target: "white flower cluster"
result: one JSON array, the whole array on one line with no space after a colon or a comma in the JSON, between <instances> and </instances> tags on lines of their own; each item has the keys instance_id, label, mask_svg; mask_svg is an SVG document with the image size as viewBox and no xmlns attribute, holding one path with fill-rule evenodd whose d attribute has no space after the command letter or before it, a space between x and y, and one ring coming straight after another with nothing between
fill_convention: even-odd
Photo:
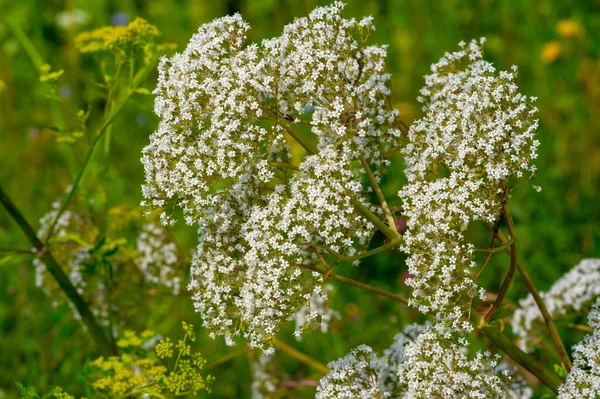
<instances>
[{"instance_id":1,"label":"white flower cluster","mask_svg":"<svg viewBox=\"0 0 600 399\"><path fill-rule=\"evenodd\" d=\"M164 286L172 290L174 295L178 295L181 284L181 278L174 266L177 264L178 260L177 248L174 242L167 242L164 228L153 223L148 223L143 226L140 234L136 242L136 248L140 256L135 259L135 263L142 272L146 280L151 283Z\"/></svg>"},{"instance_id":2,"label":"white flower cluster","mask_svg":"<svg viewBox=\"0 0 600 399\"><path fill-rule=\"evenodd\" d=\"M588 315L589 325L594 329L593 334L587 336L579 343L573 347L573 366L566 378L566 382L559 387L559 392L558 399L595 399L600 397L600 299L594 306Z\"/></svg>"},{"instance_id":3,"label":"white flower cluster","mask_svg":"<svg viewBox=\"0 0 600 399\"><path fill-rule=\"evenodd\" d=\"M199 225L199 242L192 266L190 286L197 311L202 313L204 324L215 335L223 335L230 344L237 335L246 338L251 346L269 351L271 337L321 290L322 278L317 272L303 272L299 265L318 263L318 255L328 256L332 252L351 256L367 245L374 227L354 211L357 200L371 208L365 201L357 161L361 157L371 164L386 165L385 153L398 144L397 112L389 107L389 75L384 73L386 47L366 46L365 39L373 29L370 17L359 22L342 17L343 3L336 2L286 26L281 36L256 44L244 45L249 27L239 15L221 18L200 27L183 53L160 62L155 110L161 122L142 155L147 180L143 190L147 205L165 209L162 222L172 223L170 211L175 204L182 208L187 223ZM305 157L299 165L291 165L285 135L295 125L309 125L311 135L316 136L319 153ZM326 313L310 312L307 323L322 326Z\"/></svg>"},{"instance_id":4,"label":"white flower cluster","mask_svg":"<svg viewBox=\"0 0 600 399\"><path fill-rule=\"evenodd\" d=\"M300 340L304 331L312 327L315 325L319 327L322 333L327 333L329 328L329 323L335 318L339 318L339 314L331 309L329 306L327 293L334 288L330 285L326 285L324 293L322 287L316 287L311 296L309 304L302 307L295 315L296 328L294 334L298 340Z\"/></svg>"},{"instance_id":5,"label":"white flower cluster","mask_svg":"<svg viewBox=\"0 0 600 399\"><path fill-rule=\"evenodd\" d=\"M403 249L409 256L407 262L412 278L406 282L413 288L412 303L422 311L433 313L451 323L458 321L478 291L481 298L485 295L472 278L473 246L466 242L463 232L472 221L481 220L492 222L498 219L504 199L504 187L512 176L522 177L524 171L534 171L535 167L530 163L535 159L538 142L535 135L538 123L532 116L537 110L532 105L533 99L518 93L515 83L516 67L510 72L502 72L496 77L494 66L483 59L483 38L480 43L473 41L468 45L461 43L461 51L446 54L437 64L432 65L432 74L425 77L426 85L421 91L420 101L424 103L425 116L411 125L408 135L409 142L403 150L408 184L398 193L402 200L408 228Z\"/></svg>"},{"instance_id":6,"label":"white flower cluster","mask_svg":"<svg viewBox=\"0 0 600 399\"><path fill-rule=\"evenodd\" d=\"M359 398L366 399L385 397L379 382L379 369L380 361L377 356L369 346L363 344L354 349L344 357L328 364L330 372L324 377L320 381L315 398L320 399L340 398L349 399Z\"/></svg>"},{"instance_id":7,"label":"white flower cluster","mask_svg":"<svg viewBox=\"0 0 600 399\"><path fill-rule=\"evenodd\" d=\"M89 258L88 248L81 246L79 243L68 240L69 236L73 236L77 234L81 234L86 231L88 223L81 215L75 214L69 211L64 211L56 223L54 235L54 241L63 241L67 247L65 251L71 252L67 264L63 265L71 282L81 295L86 284L82 273L85 267L85 263ZM45 237L60 208L60 201L56 201L52 205L53 210L43 216L40 220L40 227L38 231L38 237ZM45 284L47 268L40 258L36 258L32 261L35 267L36 281L36 285L49 293L48 289Z\"/></svg>"},{"instance_id":8,"label":"white flower cluster","mask_svg":"<svg viewBox=\"0 0 600 399\"><path fill-rule=\"evenodd\" d=\"M539 292L552 318L568 316L569 312L579 312L586 306L591 305L600 295L600 259L584 259L577 265L553 284L547 293ZM538 327L543 321L542 315L530 293L525 299L519 301L520 307L515 310L512 320L512 329L520 338L519 343L520 347L527 352L535 341L533 335Z\"/></svg>"},{"instance_id":9,"label":"white flower cluster","mask_svg":"<svg viewBox=\"0 0 600 399\"><path fill-rule=\"evenodd\" d=\"M248 180L250 173L265 184L274 176L272 161L281 160L281 151L285 149L282 124L299 121L308 106L314 108L310 130L318 136L320 147L343 144L372 163L384 163L384 152L396 144L401 131L389 126L396 122L397 112L388 107L389 89L387 85L390 76L384 73L385 47L367 46L354 36L367 36L373 28L369 19L359 22L342 18L343 3L337 2L332 5L314 10L308 18L301 18L286 26L281 36L261 43L244 46L249 25L238 15L220 18L202 26L192 38L184 52L169 59L163 58L159 66L159 79L156 91L155 112L160 118L160 124L142 155L147 180L142 190L150 206L163 207L174 202L183 208L188 223L192 223L213 210L215 194L227 191L217 183L226 180L237 182ZM163 221L171 222L170 215L163 213Z\"/></svg>"},{"instance_id":10,"label":"white flower cluster","mask_svg":"<svg viewBox=\"0 0 600 399\"><path fill-rule=\"evenodd\" d=\"M469 360L466 354L466 348L444 339L431 325L411 325L395 336L393 345L384 351L384 355L380 358L366 345L359 346L343 358L329 364L330 373L321 379L317 392L316 398L321 399L346 398L475 398L496 398L525 399L531 397L532 392L519 377L515 377L513 371L498 363L498 357L487 353L478 353L474 359Z\"/></svg>"},{"instance_id":11,"label":"white flower cluster","mask_svg":"<svg viewBox=\"0 0 600 399\"><path fill-rule=\"evenodd\" d=\"M298 173L291 177L288 185L277 185L262 203L249 207L253 201L242 196L239 200L230 195L224 201L218 217L210 220L205 227L200 229L201 239L192 264L192 278L190 286L197 311L202 313L205 327L232 343L235 336L242 336L248 340L250 346L270 350L271 338L278 330L281 324L291 319L303 305L310 305L313 297L322 295L320 274L312 271L303 272L299 265L315 263L317 247L324 246L334 251L353 254L357 245L365 245L372 232L372 226L363 218L356 215L353 206L362 188L340 157L340 152L327 147L317 155L308 156L300 165ZM306 322L312 325L323 325L331 315L325 312L309 312Z\"/></svg>"}]
</instances>

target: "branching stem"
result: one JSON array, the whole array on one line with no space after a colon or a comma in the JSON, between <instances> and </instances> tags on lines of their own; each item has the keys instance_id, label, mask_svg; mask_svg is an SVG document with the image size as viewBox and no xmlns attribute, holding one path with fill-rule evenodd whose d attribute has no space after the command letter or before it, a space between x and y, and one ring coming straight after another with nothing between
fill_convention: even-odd
<instances>
[{"instance_id":1,"label":"branching stem","mask_svg":"<svg viewBox=\"0 0 600 399\"><path fill-rule=\"evenodd\" d=\"M516 248L514 228L514 224L512 219L512 215L507 201L504 206L504 216L510 235L510 265L509 270L498 293L498 295L490 310L485 317L485 322L489 322L499 308L506 294L511 281L514 275L516 260ZM502 246L503 247L507 247L508 242Z\"/></svg>"},{"instance_id":2,"label":"branching stem","mask_svg":"<svg viewBox=\"0 0 600 399\"><path fill-rule=\"evenodd\" d=\"M396 223L390 210L388 206L387 202L379 185L368 163L362 155L359 158L363 167L365 170L373 188L381 205L385 215L388 222L388 226L397 234L398 234Z\"/></svg>"},{"instance_id":3,"label":"branching stem","mask_svg":"<svg viewBox=\"0 0 600 399\"><path fill-rule=\"evenodd\" d=\"M265 109L264 111L269 118L282 126L287 133L310 154L313 155L317 153L317 148L310 143L306 138L296 131L293 128L284 118L278 118L276 114L271 110ZM356 211L374 224L376 228L389 238L394 240L400 237L397 232L393 230L376 215L371 212L366 206L357 201L355 204Z\"/></svg>"}]
</instances>

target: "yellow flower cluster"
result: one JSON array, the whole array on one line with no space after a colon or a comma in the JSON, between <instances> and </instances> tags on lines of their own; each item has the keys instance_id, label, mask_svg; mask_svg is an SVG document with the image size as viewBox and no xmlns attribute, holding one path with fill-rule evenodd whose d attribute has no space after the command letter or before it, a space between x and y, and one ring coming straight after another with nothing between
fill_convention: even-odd
<instances>
[{"instance_id":1,"label":"yellow flower cluster","mask_svg":"<svg viewBox=\"0 0 600 399\"><path fill-rule=\"evenodd\" d=\"M129 351L120 355L107 358L101 357L93 361L91 365L94 371L92 387L100 393L109 396L132 396L138 393L154 392L162 396L195 393L201 390L209 391L213 380L212 376L203 377L200 372L206 362L200 353L192 351L192 347L186 342L195 340L194 326L183 322L184 338L178 341L176 345L168 338L164 338L153 347L158 358L170 360L169 364L173 364L172 358L175 358L172 369L165 367L149 350L147 343L152 342L153 332L145 331L139 336L130 330L125 331L122 338L118 339L117 346ZM174 348L178 351L176 358Z\"/></svg>"},{"instance_id":2,"label":"yellow flower cluster","mask_svg":"<svg viewBox=\"0 0 600 399\"><path fill-rule=\"evenodd\" d=\"M51 70L51 66L49 64L45 64L40 67L40 76L39 80L40 82L44 82L55 83L58 79L64 72L64 70L53 71Z\"/></svg>"},{"instance_id":3,"label":"yellow flower cluster","mask_svg":"<svg viewBox=\"0 0 600 399\"><path fill-rule=\"evenodd\" d=\"M160 34L157 28L141 18L137 18L126 26L107 26L88 32L84 32L78 35L75 39L75 45L78 50L84 53L91 53L118 49L131 50L136 48L140 48L147 44L152 43Z\"/></svg>"}]
</instances>

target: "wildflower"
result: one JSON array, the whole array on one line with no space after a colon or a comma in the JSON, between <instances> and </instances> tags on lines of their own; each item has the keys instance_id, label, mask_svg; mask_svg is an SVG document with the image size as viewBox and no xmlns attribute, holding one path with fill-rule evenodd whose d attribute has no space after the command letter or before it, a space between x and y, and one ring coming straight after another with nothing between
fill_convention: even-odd
<instances>
[{"instance_id":1,"label":"wildflower","mask_svg":"<svg viewBox=\"0 0 600 399\"><path fill-rule=\"evenodd\" d=\"M564 19L559 21L556 27L556 30L559 36L567 38L577 37L577 36L581 35L583 29L580 24L576 20L570 19Z\"/></svg>"},{"instance_id":2,"label":"wildflower","mask_svg":"<svg viewBox=\"0 0 600 399\"><path fill-rule=\"evenodd\" d=\"M276 373L275 365L273 361L275 353L260 356L259 359L252 364L252 374L253 378L252 383L252 398L254 399L267 398L277 390L278 379L275 377Z\"/></svg>"},{"instance_id":3,"label":"wildflower","mask_svg":"<svg viewBox=\"0 0 600 399\"><path fill-rule=\"evenodd\" d=\"M56 17L56 23L61 29L67 30L79 26L85 25L89 22L90 18L90 14L86 11L81 9L73 9L59 12Z\"/></svg>"},{"instance_id":4,"label":"wildflower","mask_svg":"<svg viewBox=\"0 0 600 399\"><path fill-rule=\"evenodd\" d=\"M142 231L138 237L136 244L136 248L139 254L135 261L138 267L142 272L146 280L151 283L164 286L171 289L174 295L178 295L181 284L181 277L175 267L178 262L177 248L174 242L167 242L164 228L153 223L147 223L142 227Z\"/></svg>"},{"instance_id":5,"label":"wildflower","mask_svg":"<svg viewBox=\"0 0 600 399\"><path fill-rule=\"evenodd\" d=\"M600 394L600 300L598 300L588 315L589 326L593 328L593 333L587 336L579 343L573 347L573 366L567 376L565 383L559 387L559 392L558 399L578 399L597 398Z\"/></svg>"},{"instance_id":6,"label":"wildflower","mask_svg":"<svg viewBox=\"0 0 600 399\"><path fill-rule=\"evenodd\" d=\"M180 205L187 224L198 224L199 242L192 264L190 289L205 326L231 344L238 335L246 338L251 346L271 351L270 341L281 325L319 293L322 277L316 272L303 271L302 265L318 262L320 256L331 257L330 253L352 256L366 247L374 229L372 224L353 210L357 201L372 209L365 199L357 162L361 156L372 165L386 166L385 152L398 145L397 111L389 108L389 75L384 73L386 48L365 45L364 40L373 27L369 18L359 22L342 18L343 3L337 2L330 6L319 8L285 27L282 35L261 44L245 44L248 25L239 15L221 18L200 27L182 54L160 61L155 107L161 123L141 155L147 177L143 190L146 207L163 209L162 223L173 223L172 208ZM305 118L310 113L310 131L317 139L319 153L308 156L297 165L285 166L292 162L285 134L289 127Z\"/></svg>"},{"instance_id":7,"label":"wildflower","mask_svg":"<svg viewBox=\"0 0 600 399\"><path fill-rule=\"evenodd\" d=\"M514 371L501 366L498 362L499 357L487 353L479 353L472 359L467 358L466 347L439 336L440 331L430 324L420 325L414 324L406 327L403 332L397 334L392 345L379 357L369 346L361 345L339 360L329 363L330 373L321 379L316 395L317 399L342 398L457 398L531 398L531 389L527 387L522 379L513 377Z\"/></svg>"},{"instance_id":8,"label":"wildflower","mask_svg":"<svg viewBox=\"0 0 600 399\"><path fill-rule=\"evenodd\" d=\"M309 304L302 307L295 315L296 327L294 334L299 341L303 332L313 325L319 326L322 333L327 333L330 321L334 318L339 318L339 314L331 309L328 305L328 300L327 293L334 288L328 284L325 288L325 293L320 287L316 287L311 296Z\"/></svg>"},{"instance_id":9,"label":"wildflower","mask_svg":"<svg viewBox=\"0 0 600 399\"><path fill-rule=\"evenodd\" d=\"M406 283L414 289L411 303L422 311L434 313L456 331L462 329L461 318L475 296L486 297L471 276L474 246L466 241L463 232L471 222L478 220L494 222L501 211L505 187L511 177L522 177L525 171L534 172L536 167L530 163L536 158L538 142L535 135L538 123L532 116L537 111L532 105L532 100L518 93L515 83L516 67L510 72L502 72L497 76L491 63L483 60L483 38L480 43L473 41L468 45L461 44L461 51L447 54L431 67L433 73L425 77L426 86L421 90L420 100L424 103L425 117L414 122L408 133L409 144L401 151L405 157L407 184L400 192L408 228L404 234L405 242L401 249L409 255L407 262L409 272L412 276ZM440 174L440 165L446 170Z\"/></svg>"},{"instance_id":10,"label":"wildflower","mask_svg":"<svg viewBox=\"0 0 600 399\"><path fill-rule=\"evenodd\" d=\"M143 49L143 47L153 42L160 34L157 28L141 18L137 18L125 26L108 26L102 27L93 31L80 33L75 39L75 47L80 51L84 53L92 53L120 49L128 52L137 49Z\"/></svg>"}]
</instances>

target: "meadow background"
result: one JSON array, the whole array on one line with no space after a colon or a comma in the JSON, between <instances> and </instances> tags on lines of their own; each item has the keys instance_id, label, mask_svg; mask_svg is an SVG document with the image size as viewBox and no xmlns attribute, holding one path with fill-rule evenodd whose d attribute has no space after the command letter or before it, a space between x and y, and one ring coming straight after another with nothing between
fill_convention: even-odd
<instances>
[{"instance_id":1,"label":"meadow background","mask_svg":"<svg viewBox=\"0 0 600 399\"><path fill-rule=\"evenodd\" d=\"M600 256L600 1L512 1L406 0L348 1L347 16L374 15L377 30L369 42L388 44L388 69L392 76L393 101L407 123L422 115L416 97L431 64L447 51L455 51L458 41L487 36L486 57L502 70L519 65L518 85L523 94L538 97L540 146L536 184L543 188L539 194L529 187L518 189L511 203L519 241L519 256L542 291L583 258ZM91 132L101 123L104 101L96 84L99 72L93 58L79 53L72 44L77 33L107 25L126 24L140 15L161 30L161 39L183 49L200 24L238 10L251 25L250 42L278 35L285 24L328 2L310 0L150 1L0 0L0 183L35 227L73 180L89 147L88 135L70 142L58 142L57 130L74 125L68 110L90 109L89 128ZM56 384L77 395L87 395L85 362L99 355L87 333L66 307L53 307L52 300L36 287L31 255L0 255L0 398L18 397L14 381L36 386L41 392ZM139 157L157 123L151 95L137 95L125 107L114 122L109 152L96 153L79 192L77 201L92 212L118 205L139 205L144 172ZM235 349L225 347L221 339L213 341L200 328L201 323L185 290L178 296L149 292L136 284L121 281L131 299L123 309L126 327L139 331L149 328L163 335L179 336L181 319L198 326L198 347L211 365L210 373L216 377L212 397L250 397L252 354L239 356L220 364L213 363ZM336 284L330 301L341 316L328 335L313 331L299 343L292 338L293 324L280 338L326 364L364 342L379 350L387 347L402 325L418 319L419 315L390 301ZM359 269L343 264L338 273L393 291L409 293L404 284L404 256L390 252L367 259ZM4 209L0 209L0 246L29 248L28 242ZM55 70L65 69L57 84L62 103L48 98L32 51ZM396 193L403 183L402 164L396 159L382 186L392 205L398 204ZM493 291L508 268L508 255L497 255L483 276ZM180 223L174 228L178 244L188 258L198 238L195 230ZM315 372L293 359L282 357L282 370L294 380ZM507 298L514 303L527 292L517 278ZM315 390L309 386L282 393L294 397L309 397ZM474 226L470 234L476 242L487 242L484 226ZM580 340L583 334L561 329L568 346ZM153 90L157 74L153 71L141 86Z\"/></svg>"}]
</instances>

